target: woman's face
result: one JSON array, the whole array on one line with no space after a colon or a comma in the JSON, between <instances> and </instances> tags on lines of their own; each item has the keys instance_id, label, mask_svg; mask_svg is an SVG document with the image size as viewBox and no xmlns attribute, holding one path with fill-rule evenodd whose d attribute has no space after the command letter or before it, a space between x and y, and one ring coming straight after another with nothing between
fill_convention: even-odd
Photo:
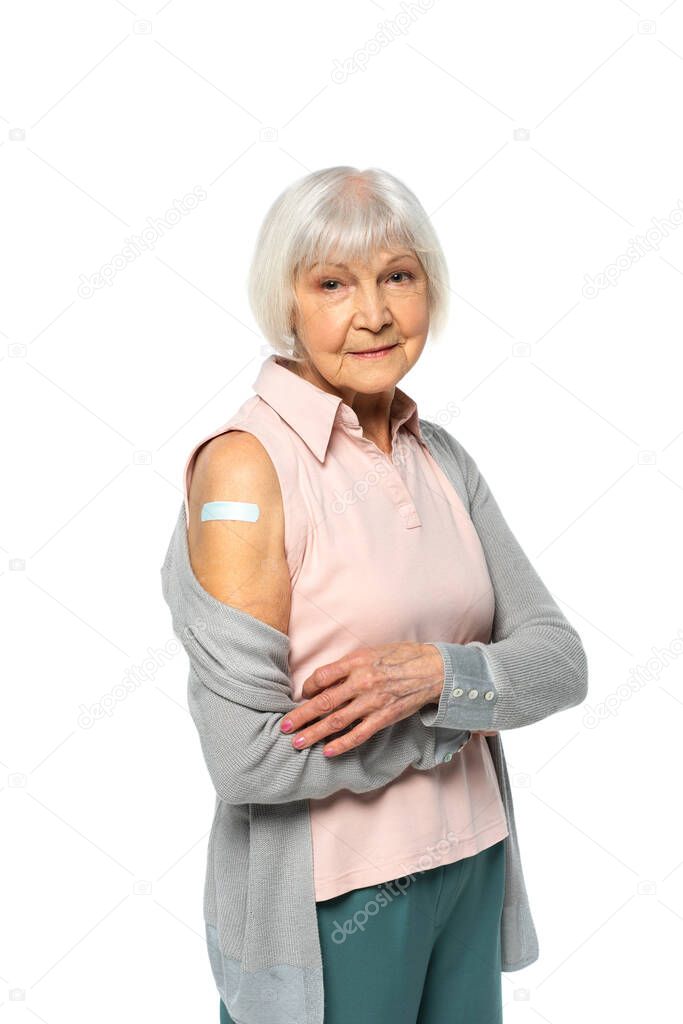
<instances>
[{"instance_id":1,"label":"woman's face","mask_svg":"<svg viewBox=\"0 0 683 1024\"><path fill-rule=\"evenodd\" d=\"M403 249L377 252L368 265L353 261L343 266L335 262L317 265L299 277L295 289L299 307L294 320L297 335L306 352L315 377L319 376L340 391L374 393L389 390L408 372L418 359L426 342L429 324L426 275L415 253ZM360 355L356 353L385 349L376 355Z\"/></svg>"}]
</instances>

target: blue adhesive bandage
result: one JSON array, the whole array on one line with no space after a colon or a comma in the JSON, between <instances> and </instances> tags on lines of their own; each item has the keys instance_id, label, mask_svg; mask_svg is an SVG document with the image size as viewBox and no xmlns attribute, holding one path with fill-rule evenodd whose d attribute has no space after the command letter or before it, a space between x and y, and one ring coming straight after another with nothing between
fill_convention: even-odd
<instances>
[{"instance_id":1,"label":"blue adhesive bandage","mask_svg":"<svg viewBox=\"0 0 683 1024\"><path fill-rule=\"evenodd\" d=\"M234 501L213 501L203 504L201 511L201 521L218 520L235 520L253 522L258 520L260 513L259 506L253 503Z\"/></svg>"}]
</instances>

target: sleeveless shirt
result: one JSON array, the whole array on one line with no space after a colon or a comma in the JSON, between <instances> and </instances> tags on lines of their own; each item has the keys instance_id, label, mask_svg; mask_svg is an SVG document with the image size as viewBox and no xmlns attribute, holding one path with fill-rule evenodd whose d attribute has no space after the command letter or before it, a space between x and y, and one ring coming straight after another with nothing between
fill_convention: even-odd
<instances>
[{"instance_id":1,"label":"sleeveless shirt","mask_svg":"<svg viewBox=\"0 0 683 1024\"><path fill-rule=\"evenodd\" d=\"M342 399L297 376L274 354L263 360L251 395L225 424L197 442L187 460L183 476L186 517L189 523L189 489L196 453L205 442L231 429L249 431L263 443L277 474L283 499L285 546L291 584L291 606L289 626L292 700L301 704L303 683L313 670L362 646L402 641L466 643L473 640L490 641L495 602L484 554L471 518L422 438L416 402L396 385L390 409L391 457L364 436L356 413ZM496 774L485 737L476 733L451 760L425 772L410 767L389 785L364 794L342 789L324 799L309 801L316 901L326 900L356 888L374 885L474 855L509 835ZM249 495L213 495L213 500L249 500ZM282 742L291 744L291 736L282 735Z\"/></svg>"}]
</instances>

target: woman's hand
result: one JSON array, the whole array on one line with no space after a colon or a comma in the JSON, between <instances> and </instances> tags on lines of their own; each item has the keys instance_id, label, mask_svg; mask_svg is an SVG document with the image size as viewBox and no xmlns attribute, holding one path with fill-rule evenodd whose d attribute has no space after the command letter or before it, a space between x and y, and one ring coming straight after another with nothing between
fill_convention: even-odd
<instances>
[{"instance_id":1,"label":"woman's hand","mask_svg":"<svg viewBox=\"0 0 683 1024\"><path fill-rule=\"evenodd\" d=\"M438 703L443 687L444 678L441 654L432 643L398 642L383 645L362 647L335 661L319 667L304 681L302 695L308 699L288 714L281 724L282 731L291 734L310 722L316 722L291 738L294 749L301 749L342 730L353 723L360 723L323 749L324 754L334 756L359 746L378 731L409 716L426 704Z\"/></svg>"}]
</instances>

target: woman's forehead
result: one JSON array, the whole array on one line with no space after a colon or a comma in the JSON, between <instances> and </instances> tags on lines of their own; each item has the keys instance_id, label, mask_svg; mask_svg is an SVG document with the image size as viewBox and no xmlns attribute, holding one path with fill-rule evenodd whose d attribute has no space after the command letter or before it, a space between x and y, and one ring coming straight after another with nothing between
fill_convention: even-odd
<instances>
[{"instance_id":1,"label":"woman's forehead","mask_svg":"<svg viewBox=\"0 0 683 1024\"><path fill-rule=\"evenodd\" d=\"M356 266L364 267L368 265L377 264L381 266L389 265L400 260L408 258L417 259L413 250L403 246L390 249L376 249L367 257L354 258L353 254L348 255L338 250L331 251L326 259L324 253L313 259L312 267L321 266L333 266L342 269L350 269Z\"/></svg>"}]
</instances>

